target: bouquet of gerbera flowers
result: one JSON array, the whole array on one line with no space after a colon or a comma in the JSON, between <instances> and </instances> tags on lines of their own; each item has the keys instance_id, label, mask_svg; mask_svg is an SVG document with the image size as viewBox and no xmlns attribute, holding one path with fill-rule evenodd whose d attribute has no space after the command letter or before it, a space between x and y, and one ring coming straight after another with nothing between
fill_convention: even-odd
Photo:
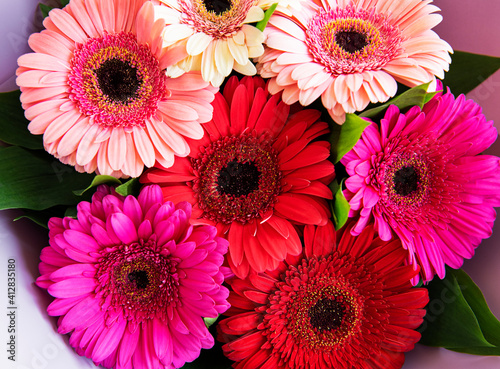
<instances>
[{"instance_id":1,"label":"bouquet of gerbera flowers","mask_svg":"<svg viewBox=\"0 0 500 369\"><path fill-rule=\"evenodd\" d=\"M500 157L484 153L497 138L497 129L483 114L479 104L463 96L500 67L500 59L456 51L432 29L443 19L430 0L71 0L54 7L42 5L43 29L29 37L30 52L19 57L16 77L19 90L0 95L1 129L0 209L22 209L23 215L48 229L48 246L42 248L36 284L52 297L45 311L57 319L57 332L66 335L75 352L106 368L128 369L193 368L402 368L406 354L417 342L470 354L500 356L500 323L490 311L478 287L461 268L484 239L490 238L500 200Z\"/></svg>"}]
</instances>

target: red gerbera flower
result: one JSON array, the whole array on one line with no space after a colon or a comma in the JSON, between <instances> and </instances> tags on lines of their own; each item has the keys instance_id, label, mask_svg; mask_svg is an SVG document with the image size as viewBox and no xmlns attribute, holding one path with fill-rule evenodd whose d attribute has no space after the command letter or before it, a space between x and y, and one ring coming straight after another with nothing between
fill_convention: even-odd
<instances>
[{"instance_id":1,"label":"red gerbera flower","mask_svg":"<svg viewBox=\"0 0 500 369\"><path fill-rule=\"evenodd\" d=\"M193 204L193 217L200 223L216 224L220 234L228 238L230 242L229 262L236 275L245 278L250 268L259 272L275 269L288 254L297 255L301 250L301 244L293 224L325 225L330 214L325 200L332 196L327 184L334 178L334 166L328 161L330 145L327 141L312 141L329 131L327 123L318 121L321 112L314 110L303 110L289 116L290 107L282 102L279 95L269 97L263 79L246 77L240 82L235 76L226 83L223 95L217 94L213 103L214 116L212 121L204 125L205 134L200 141L189 140L191 152L188 157L177 160L173 166L167 169L160 166L147 172L142 178L142 182L159 183L162 187L165 199L175 203L186 200Z\"/></svg>"},{"instance_id":2,"label":"red gerbera flower","mask_svg":"<svg viewBox=\"0 0 500 369\"><path fill-rule=\"evenodd\" d=\"M249 275L245 280L235 278L229 281L232 291L228 300L232 307L225 314L231 316L219 322L219 340L226 342L222 349L229 358L235 361L234 368L265 368L282 369L286 368L389 369L400 368L404 361L404 352L411 350L420 338L420 334L414 330L421 324L425 313L424 307L428 301L427 289L411 287L410 279L418 272L404 263L407 255L399 240L388 242L381 240L371 226L365 228L357 238L348 232L335 233L331 223L323 227L305 226L303 254L297 257L288 257L275 271Z\"/></svg>"}]
</instances>

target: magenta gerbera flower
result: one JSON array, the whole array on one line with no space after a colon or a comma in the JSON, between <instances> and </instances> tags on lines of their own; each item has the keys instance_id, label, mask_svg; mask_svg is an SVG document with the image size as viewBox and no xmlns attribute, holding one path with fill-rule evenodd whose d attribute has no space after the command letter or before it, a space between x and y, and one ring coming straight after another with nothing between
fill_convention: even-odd
<instances>
[{"instance_id":1,"label":"magenta gerbera flower","mask_svg":"<svg viewBox=\"0 0 500 369\"><path fill-rule=\"evenodd\" d=\"M18 59L17 82L22 91L21 100L27 118L31 121L28 128L32 134L43 134L44 149L65 163L75 166L78 171L94 172L116 176L139 176L145 166L152 167L156 161L166 166L173 165L174 155L185 156L190 152L185 138L199 139L203 133L200 123L208 122L212 116L211 101L216 90L203 80L200 73L189 73L175 80L166 76L165 69L176 62L174 51L162 48L161 33L165 23L161 20L154 20L152 3L141 0L75 0L63 9L54 9L44 21L45 30L30 36L29 43L34 52L22 56Z\"/></svg>"},{"instance_id":2,"label":"magenta gerbera flower","mask_svg":"<svg viewBox=\"0 0 500 369\"><path fill-rule=\"evenodd\" d=\"M351 206L351 216L360 215L351 232L356 235L373 219L381 238L387 241L393 237L393 230L402 240L403 246L409 250L409 263L420 264L424 280L429 281L436 274L442 279L445 274L445 264L455 268L461 267L464 258L470 258L481 240L490 236L496 213L493 207L500 205L500 161L498 157L487 155L478 155L495 141L497 133L492 121L486 121L479 105L461 95L457 99L449 92L437 95L421 109L415 106L403 115L394 105L389 108L379 126L373 122L364 132L360 140L348 154L341 160L350 176L345 183L347 188L344 192Z\"/></svg>"},{"instance_id":3,"label":"magenta gerbera flower","mask_svg":"<svg viewBox=\"0 0 500 369\"><path fill-rule=\"evenodd\" d=\"M37 285L46 289L55 299L47 308L49 315L59 316L58 333L71 335L69 342L80 355L91 358L96 364L109 368L146 368L159 369L180 367L198 357L201 348L211 348L214 342L202 317L216 317L230 306L227 302L228 290L221 285L224 279L221 266L228 247L227 241L216 236L216 228L208 225L190 226L191 206L187 203L175 204L163 201L161 189L157 186L148 186L143 189L137 199L132 196L123 197L103 186L98 189L91 202L80 202L77 218L52 218L49 223L49 246L42 250L39 268L41 275L37 280Z\"/></svg>"},{"instance_id":4,"label":"magenta gerbera flower","mask_svg":"<svg viewBox=\"0 0 500 369\"><path fill-rule=\"evenodd\" d=\"M289 116L290 107L282 102L278 94L270 97L261 78L245 77L240 83L236 77L232 77L225 86L224 94L217 94L214 103L214 119L203 126L206 133L201 141L191 141L191 154L186 158L181 158L169 169L158 167L148 171L141 177L141 181L161 184L166 199L175 202L186 200L193 204L193 222L217 225L220 234L228 238L230 245L228 260L235 274L245 277L250 269L258 271L273 270L287 254L298 255L302 247L294 224L326 224L330 214L325 200L333 197L327 185L334 177L334 165L327 160L330 153L328 141L314 140L329 131L327 124L318 120L321 112L314 110L301 110Z\"/></svg>"},{"instance_id":5,"label":"magenta gerbera flower","mask_svg":"<svg viewBox=\"0 0 500 369\"><path fill-rule=\"evenodd\" d=\"M333 119L340 124L345 121L345 114L362 110L370 103L385 101L396 93L398 82L412 87L435 80L435 76L443 78L451 60L449 54L451 47L430 29L441 21L442 17L434 12L440 10L429 1L415 0L325 0L303 2L302 8L291 8L291 15L278 11L273 14L265 30L266 48L264 54L258 58L257 70L265 78L271 78L269 86L271 93L283 92L283 100L290 104L298 101L303 105L308 105L319 97Z\"/></svg>"},{"instance_id":6,"label":"magenta gerbera flower","mask_svg":"<svg viewBox=\"0 0 500 369\"><path fill-rule=\"evenodd\" d=\"M399 369L404 363L404 353L412 349L421 336L415 330L422 322L428 300L427 290L423 288L412 288L410 280L417 272L410 266L404 266L406 255L398 239L387 243L378 237L372 226L366 227L357 238L343 231L336 235L330 223L323 227L306 226L304 234L304 251L300 256L288 257L275 271L249 275L245 280L234 278L229 281L232 290L229 297L231 308L224 314L230 316L218 323L218 340L227 343L222 347L227 357L235 361L234 368L271 369Z\"/></svg>"}]
</instances>

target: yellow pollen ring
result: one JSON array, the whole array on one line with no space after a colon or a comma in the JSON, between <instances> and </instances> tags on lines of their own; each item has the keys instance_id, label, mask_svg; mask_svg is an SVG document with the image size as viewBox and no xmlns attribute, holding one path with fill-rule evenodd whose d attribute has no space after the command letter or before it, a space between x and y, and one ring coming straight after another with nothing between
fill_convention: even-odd
<instances>
[{"instance_id":1,"label":"yellow pollen ring","mask_svg":"<svg viewBox=\"0 0 500 369\"><path fill-rule=\"evenodd\" d=\"M323 28L322 47L333 56L340 59L363 58L367 57L373 54L382 44L379 31L376 27L366 20L354 18L340 18L326 24ZM367 45L362 49L351 53L344 50L336 41L336 34L339 32L355 32L364 35L366 38Z\"/></svg>"},{"instance_id":2,"label":"yellow pollen ring","mask_svg":"<svg viewBox=\"0 0 500 369\"><path fill-rule=\"evenodd\" d=\"M219 14L213 11L207 10L206 6L203 0L194 0L193 2L194 8L202 18L214 23L219 23L227 18L231 18L236 16L239 10L240 0L231 0L231 8Z\"/></svg>"}]
</instances>

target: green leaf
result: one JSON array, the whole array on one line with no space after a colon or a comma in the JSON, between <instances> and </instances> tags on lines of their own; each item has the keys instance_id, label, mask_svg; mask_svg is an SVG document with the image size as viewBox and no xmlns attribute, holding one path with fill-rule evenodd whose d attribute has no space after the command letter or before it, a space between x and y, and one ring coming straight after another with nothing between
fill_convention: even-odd
<instances>
[{"instance_id":1,"label":"green leaf","mask_svg":"<svg viewBox=\"0 0 500 369\"><path fill-rule=\"evenodd\" d=\"M203 318L204 321L207 328L208 328L212 325L217 321L218 317L214 318L208 318L207 317Z\"/></svg>"},{"instance_id":2,"label":"green leaf","mask_svg":"<svg viewBox=\"0 0 500 369\"><path fill-rule=\"evenodd\" d=\"M78 211L76 206L72 206L67 208L66 209L63 217L66 217L77 218Z\"/></svg>"},{"instance_id":3,"label":"green leaf","mask_svg":"<svg viewBox=\"0 0 500 369\"><path fill-rule=\"evenodd\" d=\"M10 92L0 93L0 141L13 145L17 145L31 149L43 149L42 135L36 136L31 134L27 128L29 121L25 119L23 110L20 101L20 90Z\"/></svg>"},{"instance_id":4,"label":"green leaf","mask_svg":"<svg viewBox=\"0 0 500 369\"><path fill-rule=\"evenodd\" d=\"M69 4L70 0L61 0L61 5L64 7Z\"/></svg>"},{"instance_id":5,"label":"green leaf","mask_svg":"<svg viewBox=\"0 0 500 369\"><path fill-rule=\"evenodd\" d=\"M137 178L133 178L115 188L116 192L121 195L124 196L133 195L137 195L140 189L141 185Z\"/></svg>"},{"instance_id":6,"label":"green leaf","mask_svg":"<svg viewBox=\"0 0 500 369\"><path fill-rule=\"evenodd\" d=\"M329 140L332 148L332 157L331 159L335 164L339 162L342 157L353 148L360 138L363 131L371 123L354 114L346 114L346 119L343 125L332 124L331 127L332 132L331 132Z\"/></svg>"},{"instance_id":7,"label":"green leaf","mask_svg":"<svg viewBox=\"0 0 500 369\"><path fill-rule=\"evenodd\" d=\"M334 198L331 204L331 209L333 218L333 222L336 230L338 230L347 222L348 216L350 210L350 206L348 202L344 196L342 189L344 181L344 178L339 186L337 180L331 181L330 188L334 194Z\"/></svg>"},{"instance_id":8,"label":"green leaf","mask_svg":"<svg viewBox=\"0 0 500 369\"><path fill-rule=\"evenodd\" d=\"M464 271L447 268L445 279L434 278L427 287L429 294L429 302L423 324L418 330L423 334L420 343L431 346L443 347L456 351L482 355L500 355L500 347L495 345L500 345L500 324L490 311L479 289L467 275Z\"/></svg>"},{"instance_id":9,"label":"green leaf","mask_svg":"<svg viewBox=\"0 0 500 369\"><path fill-rule=\"evenodd\" d=\"M77 173L73 167L63 164L58 160L43 151L34 152L16 146L0 148L0 209L22 208L34 210L43 210L58 205L75 205L82 199L73 194L72 189L86 187L92 179L92 175Z\"/></svg>"},{"instance_id":10,"label":"green leaf","mask_svg":"<svg viewBox=\"0 0 500 369\"><path fill-rule=\"evenodd\" d=\"M25 218L30 220L36 224L46 229L48 229L48 221L53 216L48 213L50 212L42 211L36 211L28 209L22 209L23 211L24 212L13 220L16 221Z\"/></svg>"},{"instance_id":11,"label":"green leaf","mask_svg":"<svg viewBox=\"0 0 500 369\"><path fill-rule=\"evenodd\" d=\"M96 175L92 181L92 182L87 188L80 190L73 191L74 195L80 196L84 194L85 192L94 187L96 187L102 184L121 185L121 181L118 179L114 177L107 175Z\"/></svg>"},{"instance_id":12,"label":"green leaf","mask_svg":"<svg viewBox=\"0 0 500 369\"><path fill-rule=\"evenodd\" d=\"M39 3L39 7L42 13L43 18L45 18L47 17L49 12L54 8L52 7L42 3Z\"/></svg>"},{"instance_id":13,"label":"green leaf","mask_svg":"<svg viewBox=\"0 0 500 369\"><path fill-rule=\"evenodd\" d=\"M263 32L271 16L275 10L278 4L279 3L274 3L265 11L264 18L256 24L256 28Z\"/></svg>"},{"instance_id":14,"label":"green leaf","mask_svg":"<svg viewBox=\"0 0 500 369\"><path fill-rule=\"evenodd\" d=\"M463 93L465 94L471 91L483 82L500 68L500 58L496 57L470 53L456 50L452 56L452 61L449 72L446 73L443 82L444 85L450 88L451 92L456 96ZM492 89L496 87L496 85L489 88ZM488 89L488 86L484 87Z\"/></svg>"},{"instance_id":15,"label":"green leaf","mask_svg":"<svg viewBox=\"0 0 500 369\"><path fill-rule=\"evenodd\" d=\"M483 335L487 341L496 347L467 347L458 349L450 348L453 350L471 354L484 355L493 355L500 356L500 322L490 310L480 289L465 272L461 270L454 271L455 276L464 296L475 315L481 328Z\"/></svg>"},{"instance_id":16,"label":"green leaf","mask_svg":"<svg viewBox=\"0 0 500 369\"><path fill-rule=\"evenodd\" d=\"M414 106L418 106L422 108L424 104L430 100L437 92L427 93L427 89L430 83L419 85L406 91L396 97L381 105L372 109L366 110L360 114L360 117L364 117L369 118L375 121L378 121L383 118L386 110L390 105L396 105L401 111L410 107Z\"/></svg>"},{"instance_id":17,"label":"green leaf","mask_svg":"<svg viewBox=\"0 0 500 369\"><path fill-rule=\"evenodd\" d=\"M53 217L57 217L61 218L67 216L76 217L76 207L68 207L63 205L59 205L47 209L41 210L22 209L22 214L13 220L16 221L23 218L26 218L43 227L48 229L48 221Z\"/></svg>"}]
</instances>

